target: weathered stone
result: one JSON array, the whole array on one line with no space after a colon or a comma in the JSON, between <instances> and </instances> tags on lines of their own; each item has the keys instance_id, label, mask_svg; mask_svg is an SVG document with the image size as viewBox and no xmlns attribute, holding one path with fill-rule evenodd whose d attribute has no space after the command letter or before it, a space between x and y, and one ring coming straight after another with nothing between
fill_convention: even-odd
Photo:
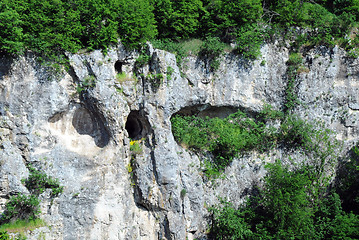
<instances>
[{"instance_id":1,"label":"weathered stone","mask_svg":"<svg viewBox=\"0 0 359 240\"><path fill-rule=\"evenodd\" d=\"M203 174L201 157L177 144L172 134L170 118L177 112L214 117L225 117L240 108L252 115L261 110L264 104L270 104L276 109L281 109L285 101L284 96L287 84L286 75L289 49L271 44L263 45L261 58L253 62L248 62L232 54L221 56L219 69L213 74L201 59L191 56L186 59L181 72L176 63L176 55L149 47L148 52L151 56L151 62L138 69L134 66L139 53L127 52L120 43L116 48L109 49L106 56L98 50L89 53L69 55L71 71L54 74L50 69L37 63L36 58L30 54L14 59L0 58L0 205L2 209L10 195L18 193L29 193L20 180L27 177L29 163L58 179L64 187L64 193L54 200L49 200L48 192L42 195L42 218L52 227L42 227L28 234L29 240L43 237L50 239L205 239L208 225L208 207L219 202L217 196L224 197L238 206L253 189L253 185L260 185L265 172L264 165L279 158L286 160L289 154L282 149L276 149L266 154L252 152L236 160L225 170L225 178L209 181ZM330 49L319 47L306 53L304 66L307 70L300 73L296 83L296 89L300 102L294 111L301 117L311 120L322 120L326 126L335 131L338 139L344 140L344 151L357 142L359 129L356 98L359 94L359 69L358 60L348 63L343 50L338 48ZM161 74L163 78L158 88L153 88L146 78L147 74ZM131 152L131 138L139 142L140 152ZM290 153L293 159L301 159L300 153ZM124 81L120 80L117 75L122 72L127 75ZM93 84L86 85L90 78L94 80ZM135 70L138 74L138 79L133 76Z\"/></svg>"}]
</instances>

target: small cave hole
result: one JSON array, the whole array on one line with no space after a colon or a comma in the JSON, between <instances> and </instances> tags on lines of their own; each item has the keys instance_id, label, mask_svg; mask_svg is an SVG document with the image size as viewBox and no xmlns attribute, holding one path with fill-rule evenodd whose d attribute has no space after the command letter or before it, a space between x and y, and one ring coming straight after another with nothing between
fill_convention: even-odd
<instances>
[{"instance_id":1,"label":"small cave hole","mask_svg":"<svg viewBox=\"0 0 359 240\"><path fill-rule=\"evenodd\" d=\"M115 65L114 65L116 73L122 73L123 71L122 66L123 68L123 62L120 61L116 61Z\"/></svg>"},{"instance_id":2,"label":"small cave hole","mask_svg":"<svg viewBox=\"0 0 359 240\"><path fill-rule=\"evenodd\" d=\"M127 118L125 129L127 130L129 137L130 138L134 140L138 140L144 137L149 133L150 125L146 117L142 116L139 111L131 111Z\"/></svg>"}]
</instances>

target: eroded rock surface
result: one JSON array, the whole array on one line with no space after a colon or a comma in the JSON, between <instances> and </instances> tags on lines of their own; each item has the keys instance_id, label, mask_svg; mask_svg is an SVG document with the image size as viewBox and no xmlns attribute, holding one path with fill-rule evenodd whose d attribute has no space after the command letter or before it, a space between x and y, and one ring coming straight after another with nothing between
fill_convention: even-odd
<instances>
[{"instance_id":1,"label":"eroded rock surface","mask_svg":"<svg viewBox=\"0 0 359 240\"><path fill-rule=\"evenodd\" d=\"M203 175L200 157L177 144L172 134L170 118L174 113L198 114L202 116L224 117L240 108L252 115L261 110L264 104L270 104L276 109L281 109L285 100L288 49L273 44L262 47L262 59L249 63L231 54L222 57L219 70L214 73L208 70L204 62L195 57L189 57L184 63L182 75L176 64L175 55L164 51L150 48L151 62L140 67L134 65L138 54L134 52L127 52L120 43L105 56L99 51L69 56L71 68L68 72L55 73L37 62L35 57L30 54L14 59L0 58L0 205L2 210L7 199L17 193L29 194L20 181L28 176L27 166L31 164L58 179L64 187L64 193L53 201L48 200L46 191L42 196L42 218L52 227L42 227L29 234L29 239L36 239L41 236L51 239L205 239L208 225L208 207L218 202L217 196L224 197L238 205L251 191L253 184L259 184L265 173L264 164L281 157L287 158L289 154L280 149L266 154L252 153L234 161L226 170L226 178L209 181ZM358 141L359 105L359 61L345 58L345 53L337 48L332 49L318 48L307 52L304 65L308 69L300 73L296 83L296 90L301 103L295 110L298 115L311 120L323 120L326 126L334 130L338 139L345 141L343 153ZM142 151L135 153L130 151L130 138L138 141ZM158 86L149 75L163 75ZM127 74L126 78L119 78L118 73ZM88 84L89 79L94 79L94 84ZM169 67L173 69L173 73L168 73ZM132 75L137 72L138 79Z\"/></svg>"}]
</instances>

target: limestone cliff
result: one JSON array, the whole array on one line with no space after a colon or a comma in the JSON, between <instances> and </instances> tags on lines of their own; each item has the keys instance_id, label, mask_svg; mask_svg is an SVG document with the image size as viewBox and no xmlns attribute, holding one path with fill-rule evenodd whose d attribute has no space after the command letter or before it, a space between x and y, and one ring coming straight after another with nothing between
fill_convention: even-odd
<instances>
[{"instance_id":1,"label":"limestone cliff","mask_svg":"<svg viewBox=\"0 0 359 240\"><path fill-rule=\"evenodd\" d=\"M226 178L209 181L202 174L200 157L176 144L171 131L171 116L180 111L194 112L210 116L225 116L237 109L242 109L249 113L258 112L264 104L270 104L278 110L283 106L287 79L286 75L289 52L287 48L274 44L262 46L262 58L251 63L230 54L221 57L221 63L217 72L210 72L203 61L196 57L187 57L180 72L173 54L149 47L150 62L141 66L136 62L139 53L126 51L120 43L105 55L100 51L70 55L70 70L54 72L51 68L41 65L30 52L18 58L1 57L0 65L0 210L11 195L29 192L20 181L29 175L27 165L31 164L58 179L64 187L64 193L52 201L48 199L49 192L43 193L41 207L42 217L48 225L29 233L29 239L36 239L40 236L51 239L205 239L208 226L208 216L207 207L217 202L217 196L224 197L239 205L254 183L258 183L265 173L264 164L282 156L286 158L288 154L279 149L265 155L254 152L234 161L226 170ZM330 49L319 47L306 52L304 66L305 70L300 73L295 89L301 103L296 107L295 112L307 120L323 120L326 126L334 130L337 138L344 141L343 155L359 139L359 61L345 58L345 52L338 48ZM130 138L139 140L142 150L135 155L130 150ZM132 77L135 71L138 77Z\"/></svg>"}]
</instances>

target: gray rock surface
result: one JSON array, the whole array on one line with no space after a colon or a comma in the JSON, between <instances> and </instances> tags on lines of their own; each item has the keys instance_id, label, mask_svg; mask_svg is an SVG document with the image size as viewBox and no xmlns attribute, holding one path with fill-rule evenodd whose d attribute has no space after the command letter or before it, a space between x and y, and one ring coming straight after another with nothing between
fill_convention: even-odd
<instances>
[{"instance_id":1,"label":"gray rock surface","mask_svg":"<svg viewBox=\"0 0 359 240\"><path fill-rule=\"evenodd\" d=\"M171 132L171 116L179 111L195 111L208 116L225 116L239 108L251 113L259 112L265 104L270 104L276 109L283 107L289 49L273 44L262 46L262 58L251 63L230 54L222 56L220 68L214 73L207 69L204 62L193 56L185 60L181 73L173 54L149 47L150 63L140 67L136 66L137 52L127 52L121 44L104 54L100 51L70 55L70 71L55 72L49 67L42 66L31 53L15 59L0 58L0 210L11 195L29 192L20 181L28 176L27 166L31 164L58 179L64 187L64 193L51 202L48 191L41 195L42 217L48 225L28 233L29 239L38 239L42 236L48 239L205 239L208 225L208 206L218 203L218 195L240 205L254 184L260 184L265 173L264 164L281 157L286 160L288 154L280 149L264 154L253 152L235 161L226 169L225 177L210 181L203 174L201 157L177 144ZM322 47L307 51L303 65L307 70L300 73L296 83L296 90L301 103L294 111L303 118L311 120L322 120L327 127L335 131L336 138L344 141L344 152L358 141L359 105L359 61L345 58L345 52L339 48L329 49ZM141 149L135 153L130 151L131 143L130 136L138 141ZM162 82L151 76L163 76ZM169 75L168 68L173 68L173 73Z\"/></svg>"}]
</instances>

